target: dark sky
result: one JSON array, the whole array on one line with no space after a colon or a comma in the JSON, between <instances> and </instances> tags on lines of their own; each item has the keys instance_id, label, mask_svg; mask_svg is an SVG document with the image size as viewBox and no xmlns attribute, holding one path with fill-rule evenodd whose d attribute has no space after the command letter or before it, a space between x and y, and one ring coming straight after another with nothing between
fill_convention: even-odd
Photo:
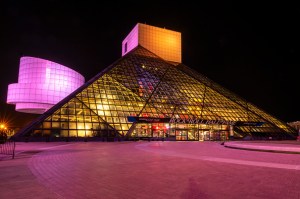
<instances>
[{"instance_id":1,"label":"dark sky","mask_svg":"<svg viewBox=\"0 0 300 199\"><path fill-rule=\"evenodd\" d=\"M0 56L1 60L0 97L0 117L7 117L13 122L19 121L23 118L29 118L30 114L22 114L15 112L13 105L6 105L7 88L8 84L17 82L20 57L26 55L50 60L69 67L81 73L88 80L116 60L121 57L121 42L130 31L138 22L182 32L183 63L203 74L271 114L285 122L300 120L300 109L298 95L300 78L296 71L300 64L299 47L300 41L299 18L300 8L295 4L282 3L263 4L248 3L239 4L214 2L207 4L196 2L200 5L194 5L185 1L181 3L166 3L144 2L136 3L130 2L121 4L116 2L111 7L98 1L99 5L90 1L63 1L9 1L0 3Z\"/></svg>"}]
</instances>

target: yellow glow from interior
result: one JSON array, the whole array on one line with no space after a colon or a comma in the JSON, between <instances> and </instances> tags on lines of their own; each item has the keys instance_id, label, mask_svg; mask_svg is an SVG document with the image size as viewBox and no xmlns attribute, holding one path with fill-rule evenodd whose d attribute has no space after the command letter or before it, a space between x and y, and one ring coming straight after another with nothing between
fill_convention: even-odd
<instances>
[{"instance_id":1,"label":"yellow glow from interior","mask_svg":"<svg viewBox=\"0 0 300 199\"><path fill-rule=\"evenodd\" d=\"M86 129L91 129L92 127L91 123L86 123Z\"/></svg>"},{"instance_id":2,"label":"yellow glow from interior","mask_svg":"<svg viewBox=\"0 0 300 199\"><path fill-rule=\"evenodd\" d=\"M84 130L78 130L78 136L80 137L84 137L86 133L85 132Z\"/></svg>"},{"instance_id":3,"label":"yellow glow from interior","mask_svg":"<svg viewBox=\"0 0 300 199\"><path fill-rule=\"evenodd\" d=\"M105 110L109 110L109 105L104 105L98 104L97 107L98 110ZM100 111L98 111L98 112L99 112Z\"/></svg>"}]
</instances>

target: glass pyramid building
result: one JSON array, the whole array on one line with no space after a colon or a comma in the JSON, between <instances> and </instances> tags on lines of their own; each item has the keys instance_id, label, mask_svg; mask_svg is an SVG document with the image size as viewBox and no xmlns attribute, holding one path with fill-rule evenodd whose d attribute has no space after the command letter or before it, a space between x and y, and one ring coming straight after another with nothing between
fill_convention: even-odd
<instances>
[{"instance_id":1,"label":"glass pyramid building","mask_svg":"<svg viewBox=\"0 0 300 199\"><path fill-rule=\"evenodd\" d=\"M86 137L105 138L126 138L204 141L205 140L224 140L232 137L239 138L250 137L256 139L272 137L274 139L292 139L297 134L294 129L247 101L236 95L202 75L181 63L181 50L180 41L169 49L164 47L168 44L158 41L157 46L154 41L149 41L148 37L164 41L164 31L175 33L172 31L138 23L133 30L123 42L122 57L54 106L30 124L17 133L16 136L44 136L72 138Z\"/></svg>"}]
</instances>

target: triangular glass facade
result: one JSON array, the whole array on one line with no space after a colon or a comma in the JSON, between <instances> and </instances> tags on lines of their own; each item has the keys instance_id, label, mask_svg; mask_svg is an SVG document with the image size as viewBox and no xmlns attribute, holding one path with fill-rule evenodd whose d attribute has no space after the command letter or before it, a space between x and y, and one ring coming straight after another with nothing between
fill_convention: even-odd
<instances>
[{"instance_id":1,"label":"triangular glass facade","mask_svg":"<svg viewBox=\"0 0 300 199\"><path fill-rule=\"evenodd\" d=\"M296 132L284 123L205 77L182 64L175 65L160 58L143 47L139 46L132 51L100 73L80 88L53 107L31 124L19 132L18 135L43 135L59 137L128 137L151 138L162 138L172 140L216 140L227 139L231 136L240 138L248 136L255 137L263 137L290 138L294 136ZM135 121L129 119L134 117Z\"/></svg>"}]
</instances>

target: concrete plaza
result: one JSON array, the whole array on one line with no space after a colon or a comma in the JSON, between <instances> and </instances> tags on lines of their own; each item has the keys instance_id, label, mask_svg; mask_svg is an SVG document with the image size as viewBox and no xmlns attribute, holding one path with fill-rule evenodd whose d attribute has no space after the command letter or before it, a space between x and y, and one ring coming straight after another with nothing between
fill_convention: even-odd
<instances>
[{"instance_id":1,"label":"concrete plaza","mask_svg":"<svg viewBox=\"0 0 300 199\"><path fill-rule=\"evenodd\" d=\"M234 198L241 199L264 198L280 199L284 198L295 199L300 199L300 154L263 152L250 150L241 150L225 147L225 145L238 144L234 142L229 142L222 145L218 142L148 142L144 141L134 142L122 142L17 142L15 159L1 156L0 163L0 198L6 199L13 199L18 198L22 199L85 198L103 198L107 199L114 198L130 199L151 198L188 198ZM296 150L300 145L287 143L280 144L272 142L245 143L253 146L278 147L290 147Z\"/></svg>"}]
</instances>

